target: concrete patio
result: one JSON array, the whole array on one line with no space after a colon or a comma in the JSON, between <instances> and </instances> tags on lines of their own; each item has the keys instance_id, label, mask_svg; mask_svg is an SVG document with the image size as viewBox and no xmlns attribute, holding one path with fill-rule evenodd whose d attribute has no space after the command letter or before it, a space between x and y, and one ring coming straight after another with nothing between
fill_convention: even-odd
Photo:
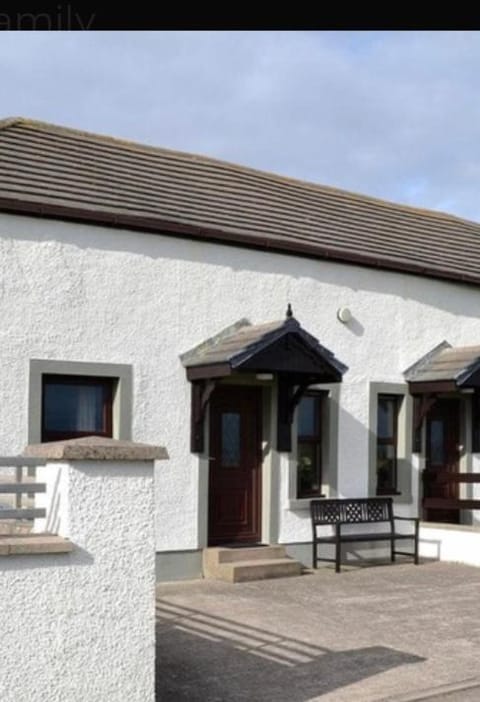
<instances>
[{"instance_id":1,"label":"concrete patio","mask_svg":"<svg viewBox=\"0 0 480 702\"><path fill-rule=\"evenodd\" d=\"M472 702L480 699L480 569L446 563L427 563L416 567L410 564L349 568L337 576L329 567L311 575L233 585L211 581L194 581L159 585L157 593L157 700L164 702L270 702L304 702L318 700L325 702L409 702L427 699L431 702Z\"/></svg>"}]
</instances>

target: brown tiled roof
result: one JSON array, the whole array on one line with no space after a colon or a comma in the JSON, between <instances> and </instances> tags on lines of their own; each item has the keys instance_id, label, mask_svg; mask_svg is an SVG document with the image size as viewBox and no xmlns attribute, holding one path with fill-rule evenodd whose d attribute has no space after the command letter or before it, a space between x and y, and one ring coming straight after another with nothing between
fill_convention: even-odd
<instances>
[{"instance_id":1,"label":"brown tiled roof","mask_svg":"<svg viewBox=\"0 0 480 702\"><path fill-rule=\"evenodd\" d=\"M283 340L288 342L287 337L296 337L300 342L305 354L305 348L310 361L318 368L327 369L330 379L322 382L339 382L348 368L329 350L320 344L318 340L302 328L298 321L289 315L285 320L253 325L244 319L217 334L181 356L182 363L188 369L204 366L209 368L226 364L228 372L242 369L259 370L255 363L263 352ZM298 354L298 346L291 346L287 343L290 367L295 354Z\"/></svg>"},{"instance_id":2,"label":"brown tiled roof","mask_svg":"<svg viewBox=\"0 0 480 702\"><path fill-rule=\"evenodd\" d=\"M450 215L405 206L231 164L210 158L156 148L19 118L0 121L0 210L100 223L145 231L180 235L281 252L288 252L474 283L480 283L480 225Z\"/></svg>"},{"instance_id":3,"label":"brown tiled roof","mask_svg":"<svg viewBox=\"0 0 480 702\"><path fill-rule=\"evenodd\" d=\"M469 384L472 375L480 369L480 346L458 347L451 347L447 342L443 342L407 370L404 375L409 383L431 383L443 381L452 381L459 387Z\"/></svg>"},{"instance_id":4,"label":"brown tiled roof","mask_svg":"<svg viewBox=\"0 0 480 702\"><path fill-rule=\"evenodd\" d=\"M222 331L217 335L182 355L181 360L186 367L216 363L229 362L234 360L236 356L243 356L250 348L255 347L265 339L282 329L285 320L271 322L258 325L252 325L245 319Z\"/></svg>"}]
</instances>

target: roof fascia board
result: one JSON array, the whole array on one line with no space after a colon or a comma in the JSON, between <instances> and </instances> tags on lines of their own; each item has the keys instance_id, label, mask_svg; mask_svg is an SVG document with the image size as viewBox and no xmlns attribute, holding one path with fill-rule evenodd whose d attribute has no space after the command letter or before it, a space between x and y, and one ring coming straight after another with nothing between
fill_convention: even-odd
<instances>
[{"instance_id":1,"label":"roof fascia board","mask_svg":"<svg viewBox=\"0 0 480 702\"><path fill-rule=\"evenodd\" d=\"M149 217L73 207L57 204L28 201L2 196L0 200L0 211L12 214L25 215L104 226L167 236L176 236L225 245L252 249L274 253L304 257L311 259L324 259L348 265L354 265L442 280L453 281L476 286L480 285L480 277L467 272L458 273L406 261L395 261L388 258L374 257L363 254L301 242L253 237L239 232L215 229Z\"/></svg>"}]
</instances>

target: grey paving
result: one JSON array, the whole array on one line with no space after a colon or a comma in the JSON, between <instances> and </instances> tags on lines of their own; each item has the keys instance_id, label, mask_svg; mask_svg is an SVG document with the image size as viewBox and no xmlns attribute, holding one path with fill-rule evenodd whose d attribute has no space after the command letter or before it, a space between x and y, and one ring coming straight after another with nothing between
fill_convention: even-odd
<instances>
[{"instance_id":1,"label":"grey paving","mask_svg":"<svg viewBox=\"0 0 480 702\"><path fill-rule=\"evenodd\" d=\"M316 574L284 579L235 584L203 580L159 585L157 595L157 700L164 702L221 702L227 701L278 702L420 702L471 702L480 700L480 569L451 564L429 563L418 566L403 564L348 569L338 575L326 567Z\"/></svg>"}]
</instances>

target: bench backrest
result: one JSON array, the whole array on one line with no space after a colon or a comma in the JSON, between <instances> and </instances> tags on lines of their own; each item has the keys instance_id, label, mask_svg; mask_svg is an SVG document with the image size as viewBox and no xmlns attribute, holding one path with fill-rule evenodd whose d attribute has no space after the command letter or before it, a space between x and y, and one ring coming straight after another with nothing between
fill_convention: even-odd
<instances>
[{"instance_id":1,"label":"bench backrest","mask_svg":"<svg viewBox=\"0 0 480 702\"><path fill-rule=\"evenodd\" d=\"M312 521L313 525L334 524L339 522L356 524L357 523L364 523L392 521L392 497L375 497L373 498L335 499L326 499L312 500L310 506Z\"/></svg>"}]
</instances>

